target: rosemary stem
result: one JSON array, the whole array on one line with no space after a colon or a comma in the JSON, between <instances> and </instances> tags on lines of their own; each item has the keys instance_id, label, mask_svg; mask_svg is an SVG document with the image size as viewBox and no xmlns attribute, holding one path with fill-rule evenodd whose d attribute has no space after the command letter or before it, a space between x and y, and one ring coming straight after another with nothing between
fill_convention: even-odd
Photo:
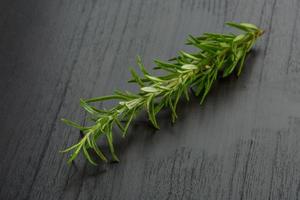
<instances>
[{"instance_id":1,"label":"rosemary stem","mask_svg":"<svg viewBox=\"0 0 300 200\"><path fill-rule=\"evenodd\" d=\"M227 25L245 31L241 35L227 34L205 33L203 36L197 37L190 36L187 44L197 48L198 52L192 54L180 51L178 56L169 62L155 60L156 66L154 69L164 70L168 75L154 77L147 72L140 59L137 62L143 74L141 78L132 68L130 71L133 78L128 82L137 83L140 87L140 92L137 94L126 92L117 91L112 95L93 98L85 100L81 100L81 106L89 113L94 124L90 126L82 126L68 120L62 119L65 123L78 129L84 133L84 137L76 144L68 148L64 152L73 152L68 162L72 162L78 155L82 151L90 163L96 164L91 158L87 149L93 149L102 160L106 161L106 158L96 143L100 136L106 138L109 148L113 160L118 161L113 144L113 137L112 130L114 126L118 127L125 136L132 121L140 112L143 108L147 111L149 119L155 128L160 129L156 120L156 115L165 107L170 108L173 123L177 118L176 107L179 100L183 95L189 101L189 88L195 88L195 92L196 96L200 96L200 103L202 103L209 92L213 84L219 76L226 77L232 74L236 71L238 76L241 72L246 56L256 41L264 32L253 24L228 22ZM108 100L119 100L118 104L108 110L100 110L91 105L90 103L106 101Z\"/></svg>"}]
</instances>

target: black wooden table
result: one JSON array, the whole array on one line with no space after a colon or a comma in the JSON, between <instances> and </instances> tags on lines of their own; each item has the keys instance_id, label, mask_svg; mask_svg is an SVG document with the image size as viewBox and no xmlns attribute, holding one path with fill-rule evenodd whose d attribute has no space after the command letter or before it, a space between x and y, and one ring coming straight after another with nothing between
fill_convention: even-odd
<instances>
[{"instance_id":1,"label":"black wooden table","mask_svg":"<svg viewBox=\"0 0 300 200\"><path fill-rule=\"evenodd\" d=\"M300 199L300 33L300 1L294 0L240 0L231 1L221 0L206 1L190 0L102 0L59 0L22 1L9 0L0 2L0 95L0 199L138 199ZM141 55L147 68L151 70L153 58L167 59L175 55L178 50L187 49L184 45L187 34L199 35L204 32L224 32L232 30L224 26L224 21L251 22L266 30L265 34L248 57L241 77L218 82L203 105L199 106L199 99L193 96L189 103L182 102L178 108L179 118L173 126L168 114L159 118L160 130L155 132L143 117L137 119L126 139L116 139L117 152L121 160L119 164L101 164L97 167L91 166L81 155L71 167L66 164L67 155L59 154L60 150L76 142L80 136L77 131L62 124L59 118L66 117L84 124L85 114L79 106L79 99L109 94L116 89L135 90L135 86L125 83L131 77L127 66L135 66L136 55Z\"/></svg>"}]
</instances>

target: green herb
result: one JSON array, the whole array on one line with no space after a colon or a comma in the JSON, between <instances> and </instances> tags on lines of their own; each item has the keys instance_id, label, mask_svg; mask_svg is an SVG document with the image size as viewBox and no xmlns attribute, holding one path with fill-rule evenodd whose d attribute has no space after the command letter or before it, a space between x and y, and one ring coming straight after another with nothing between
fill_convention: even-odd
<instances>
[{"instance_id":1,"label":"green herb","mask_svg":"<svg viewBox=\"0 0 300 200\"><path fill-rule=\"evenodd\" d=\"M129 92L116 91L113 95L98 97L84 100L80 99L80 104L90 115L94 125L88 126L82 126L66 119L61 119L67 124L80 130L84 134L78 143L64 150L63 152L73 151L68 161L70 163L82 152L89 162L95 165L97 164L91 157L89 152L94 151L103 161L107 161L107 158L99 147L96 142L102 137L106 138L112 158L115 162L119 160L115 152L113 142L113 127L118 127L124 138L128 129L133 120L141 110L146 110L150 121L155 128L160 129L156 118L157 112L166 107L170 107L171 113L172 123L177 119L176 109L179 99L183 96L189 101L190 88L193 88L195 95L200 97L200 102L202 103L210 90L214 82L220 77L227 77L235 71L240 75L246 55L254 44L258 37L262 35L263 31L252 24L228 22L227 25L244 31L241 35L227 34L205 33L199 37L189 36L187 44L196 47L197 51L193 54L180 51L178 56L166 62L155 60L156 67L154 69L166 71L166 75L154 77L150 74L143 65L140 58L137 59L137 63L143 75L141 78L134 69L130 69L133 78L128 82L138 84L140 88L140 92L136 94ZM96 102L108 101L109 100L119 100L118 104L108 110L99 109L90 104Z\"/></svg>"}]
</instances>

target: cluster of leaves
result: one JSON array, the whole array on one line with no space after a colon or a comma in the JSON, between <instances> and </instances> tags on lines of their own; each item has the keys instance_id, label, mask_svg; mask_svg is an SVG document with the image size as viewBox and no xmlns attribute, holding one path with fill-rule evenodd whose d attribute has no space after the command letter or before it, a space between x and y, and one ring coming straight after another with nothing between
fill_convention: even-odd
<instances>
[{"instance_id":1,"label":"cluster of leaves","mask_svg":"<svg viewBox=\"0 0 300 200\"><path fill-rule=\"evenodd\" d=\"M246 55L254 44L257 38L263 34L263 31L252 24L244 23L236 23L230 22L226 24L243 31L241 35L206 33L199 37L189 36L187 44L196 47L198 51L192 54L180 51L178 56L166 62L155 60L156 67L153 69L166 71L166 75L160 76L152 76L143 65L139 57L137 63L143 75L141 78L134 69L130 69L133 78L129 82L138 84L140 88L140 92L136 94L129 92L115 91L114 95L105 96L84 100L80 99L80 105L91 115L90 119L94 122L92 126L82 126L66 119L61 119L67 124L80 130L84 134L78 143L64 150L63 152L73 151L68 162L72 162L78 155L82 151L84 155L90 163L96 165L95 161L90 157L89 150L93 150L104 162L108 160L97 144L97 140L101 137L105 137L107 141L113 161L119 161L115 153L113 142L113 127L118 127L124 138L131 123L141 110L145 109L148 113L149 119L155 128L159 128L156 118L157 113L166 106L171 110L172 123L177 119L176 108L179 100L183 95L189 101L189 89L194 87L196 96L199 96L202 103L210 90L214 82L219 76L225 77L236 71L238 76L241 72ZM108 100L118 100L119 104L107 110L97 108L91 104Z\"/></svg>"}]
</instances>

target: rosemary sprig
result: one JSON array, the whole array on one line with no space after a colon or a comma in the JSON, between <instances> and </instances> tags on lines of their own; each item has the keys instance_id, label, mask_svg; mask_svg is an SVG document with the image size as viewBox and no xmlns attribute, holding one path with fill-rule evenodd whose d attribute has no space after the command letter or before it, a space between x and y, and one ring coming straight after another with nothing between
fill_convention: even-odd
<instances>
[{"instance_id":1,"label":"rosemary sprig","mask_svg":"<svg viewBox=\"0 0 300 200\"><path fill-rule=\"evenodd\" d=\"M199 37L189 36L187 44L195 47L199 50L193 54L180 51L178 56L166 62L155 60L156 67L153 69L164 70L168 74L156 77L150 74L143 65L139 57L137 63L143 75L141 78L134 69L130 69L133 78L129 82L138 84L140 88L140 92L136 94L129 92L115 91L113 95L98 97L84 100L80 99L80 105L91 115L91 119L94 123L90 126L82 126L66 119L61 119L67 124L80 130L84 134L78 143L64 150L63 152L73 151L68 161L70 163L82 152L89 162L96 165L95 161L90 156L89 150L93 150L103 161L107 161L106 157L98 146L96 142L100 137L105 137L109 147L112 158L115 162L119 160L115 153L113 142L113 127L118 127L125 138L128 128L133 120L141 110L145 109L148 113L149 119L155 128L159 129L156 117L157 113L165 107L169 107L171 111L172 123L176 120L177 116L176 111L177 104L182 95L189 101L189 89L193 88L196 95L200 97L200 102L202 103L210 90L215 80L219 77L227 77L235 71L240 75L246 55L254 44L258 37L262 35L263 31L252 24L228 22L227 25L244 31L241 35L227 34L205 33ZM91 105L90 103L106 101L108 100L119 100L118 104L108 110L99 109Z\"/></svg>"}]
</instances>

